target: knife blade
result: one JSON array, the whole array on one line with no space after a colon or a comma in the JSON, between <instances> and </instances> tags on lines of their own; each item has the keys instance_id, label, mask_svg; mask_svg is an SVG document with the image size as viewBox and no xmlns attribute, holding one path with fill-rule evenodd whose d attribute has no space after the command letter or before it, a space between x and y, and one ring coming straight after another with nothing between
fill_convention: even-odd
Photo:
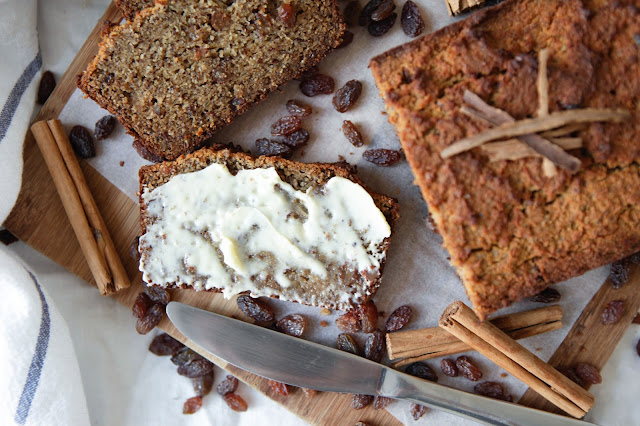
<instances>
[{"instance_id":1,"label":"knife blade","mask_svg":"<svg viewBox=\"0 0 640 426\"><path fill-rule=\"evenodd\" d=\"M237 367L257 375L291 385L322 391L376 395L405 400L431 407L482 423L496 425L538 425L543 424L566 425L586 425L590 423L465 392L416 378L355 355L187 305L176 302L169 302L166 311L174 326L185 336L215 356Z\"/></svg>"}]
</instances>

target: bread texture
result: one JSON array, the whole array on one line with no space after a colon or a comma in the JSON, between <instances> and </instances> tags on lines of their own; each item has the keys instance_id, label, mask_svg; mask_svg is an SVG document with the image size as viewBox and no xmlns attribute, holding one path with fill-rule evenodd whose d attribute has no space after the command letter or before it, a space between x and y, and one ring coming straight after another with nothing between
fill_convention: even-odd
<instances>
[{"instance_id":1,"label":"bread texture","mask_svg":"<svg viewBox=\"0 0 640 426\"><path fill-rule=\"evenodd\" d=\"M230 122L284 83L298 76L318 63L328 51L339 44L345 26L335 1L296 0L286 3L294 15L284 21L279 10L284 2L265 0L237 0L228 4L218 0L189 1L179 0L166 0L139 12L132 21L113 27L103 39L98 53L78 80L78 85L88 96L117 117L131 135L142 142L149 150L166 159L174 159L197 148L217 130Z\"/></svg>"},{"instance_id":2,"label":"bread texture","mask_svg":"<svg viewBox=\"0 0 640 426\"><path fill-rule=\"evenodd\" d=\"M640 29L640 1L584 1L508 0L461 21L373 58L370 67L425 201L474 308L481 318L520 299L536 294L548 286L632 254L640 249L640 47L637 40ZM583 139L583 148L569 152L581 160L581 169L573 175L563 170L550 179L543 175L540 158L493 162L478 148L444 160L439 153L454 142L487 129L488 125L460 112L464 90L471 90L491 105L502 109L518 119L535 116L538 104L536 85L538 71L537 52L545 47L550 50L549 75L550 112L580 107L627 109L632 119L623 123L592 123L575 135Z\"/></svg>"},{"instance_id":3,"label":"bread texture","mask_svg":"<svg viewBox=\"0 0 640 426\"><path fill-rule=\"evenodd\" d=\"M306 164L275 157L253 157L248 154L233 151L221 146L204 148L191 154L183 156L172 162L166 162L141 168L139 173L140 181L140 214L141 232L143 236L152 220L148 213L143 194L165 184L172 178L177 175L201 170L214 163L225 165L233 175L241 170L273 167L283 181L289 184L295 189L303 192L312 187L320 187L336 176L348 179L364 187L356 174L356 168L345 163L327 164L318 163ZM356 274L348 286L342 285L343 291L349 293L349 303L337 302L346 298L336 294L325 295L324 288L329 284L333 285L332 274L327 275L326 280L319 280L308 275L301 271L292 271L297 278L292 288L282 288L282 294L274 296L301 303L333 309L348 310L355 305L364 303L375 294L379 286L384 266L383 261L378 271L373 272L377 277L373 283ZM398 208L397 201L390 197L368 191L376 205L392 228L398 217ZM140 249L143 264L149 250L141 244ZM386 253L389 243L388 237L378 249ZM178 287L175 283L149 283L155 285ZM293 298L292 294L305 295L300 298ZM214 288L208 290L219 292L224 289Z\"/></svg>"},{"instance_id":4,"label":"bread texture","mask_svg":"<svg viewBox=\"0 0 640 426\"><path fill-rule=\"evenodd\" d=\"M136 13L146 8L152 8L155 4L155 0L115 0L115 4L121 11L126 20L131 21L135 18Z\"/></svg>"}]
</instances>

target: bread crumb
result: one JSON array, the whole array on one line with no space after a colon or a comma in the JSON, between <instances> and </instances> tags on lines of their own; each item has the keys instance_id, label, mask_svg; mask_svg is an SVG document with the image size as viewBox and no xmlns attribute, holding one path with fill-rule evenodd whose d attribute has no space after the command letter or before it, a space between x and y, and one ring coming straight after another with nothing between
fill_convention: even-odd
<instances>
[{"instance_id":1,"label":"bread crumb","mask_svg":"<svg viewBox=\"0 0 640 426\"><path fill-rule=\"evenodd\" d=\"M499 375L503 378L507 377L509 375L506 373L502 373Z\"/></svg>"},{"instance_id":2,"label":"bread crumb","mask_svg":"<svg viewBox=\"0 0 640 426\"><path fill-rule=\"evenodd\" d=\"M327 327L328 323L327 322L323 320L324 321L320 321L320 325L323 327Z\"/></svg>"},{"instance_id":3,"label":"bread crumb","mask_svg":"<svg viewBox=\"0 0 640 426\"><path fill-rule=\"evenodd\" d=\"M331 310L327 308L323 308L320 310L320 314L324 316L327 316L331 314Z\"/></svg>"},{"instance_id":4,"label":"bread crumb","mask_svg":"<svg viewBox=\"0 0 640 426\"><path fill-rule=\"evenodd\" d=\"M123 167L125 163L124 161L120 161L119 163L120 167Z\"/></svg>"}]
</instances>

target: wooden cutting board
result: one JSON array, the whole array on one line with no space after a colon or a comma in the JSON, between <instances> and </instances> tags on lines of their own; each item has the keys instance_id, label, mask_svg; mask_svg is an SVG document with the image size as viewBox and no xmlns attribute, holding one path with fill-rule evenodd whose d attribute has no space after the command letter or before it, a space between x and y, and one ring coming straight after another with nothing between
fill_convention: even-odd
<instances>
[{"instance_id":1,"label":"wooden cutting board","mask_svg":"<svg viewBox=\"0 0 640 426\"><path fill-rule=\"evenodd\" d=\"M30 132L25 137L22 187L15 207L3 225L21 240L88 282L94 283L43 159ZM634 267L628 285L616 291L606 282L589 304L550 362L554 365L567 365L575 361L589 362L601 370L640 306L640 268ZM399 421L383 410L377 412L370 407L357 411L350 408L351 395L320 393L314 398L308 400L299 389L285 398L273 393L265 380L229 365L199 348L175 330L171 323L165 318L159 327L206 356L219 366L282 405L311 424L354 424L360 420L375 425L400 425ZM116 295L116 299L129 308L142 288L142 280L135 261L128 255L130 245L139 230L138 205L85 162L80 161L86 179L100 209L133 284L131 288ZM75 78L97 52L101 25L106 20L119 23L122 15L112 3L89 36L35 120L57 118L75 89ZM171 292L172 299L215 312L247 319L237 308L234 300L230 301L217 294L206 294L175 290ZM597 321L605 304L614 299L625 300L627 310L623 320L612 326L603 326ZM529 389L522 401L527 405L552 410L539 395Z\"/></svg>"}]
</instances>

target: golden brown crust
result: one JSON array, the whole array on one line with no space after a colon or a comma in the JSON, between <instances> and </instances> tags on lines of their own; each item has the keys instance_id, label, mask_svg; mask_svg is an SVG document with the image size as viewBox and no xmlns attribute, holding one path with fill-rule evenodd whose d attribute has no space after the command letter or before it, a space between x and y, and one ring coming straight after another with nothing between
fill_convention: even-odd
<instances>
[{"instance_id":1,"label":"golden brown crust","mask_svg":"<svg viewBox=\"0 0 640 426\"><path fill-rule=\"evenodd\" d=\"M509 0L416 41L401 46L371 60L372 71L425 200L477 313L482 317L557 282L626 256L640 249L640 193L636 189L640 183L640 80L628 77L640 75L639 54L633 35L640 33L639 1L582 1ZM575 176L563 171L551 179L543 176L540 158L491 163L479 148L443 161L439 151L462 138L488 128L459 112L465 88L519 119L534 115L537 108L537 50L549 48L550 111L581 106L619 108L631 111L632 119L624 124L594 123L578 135L583 138L585 149L570 152L582 160L582 168Z\"/></svg>"}]
</instances>

